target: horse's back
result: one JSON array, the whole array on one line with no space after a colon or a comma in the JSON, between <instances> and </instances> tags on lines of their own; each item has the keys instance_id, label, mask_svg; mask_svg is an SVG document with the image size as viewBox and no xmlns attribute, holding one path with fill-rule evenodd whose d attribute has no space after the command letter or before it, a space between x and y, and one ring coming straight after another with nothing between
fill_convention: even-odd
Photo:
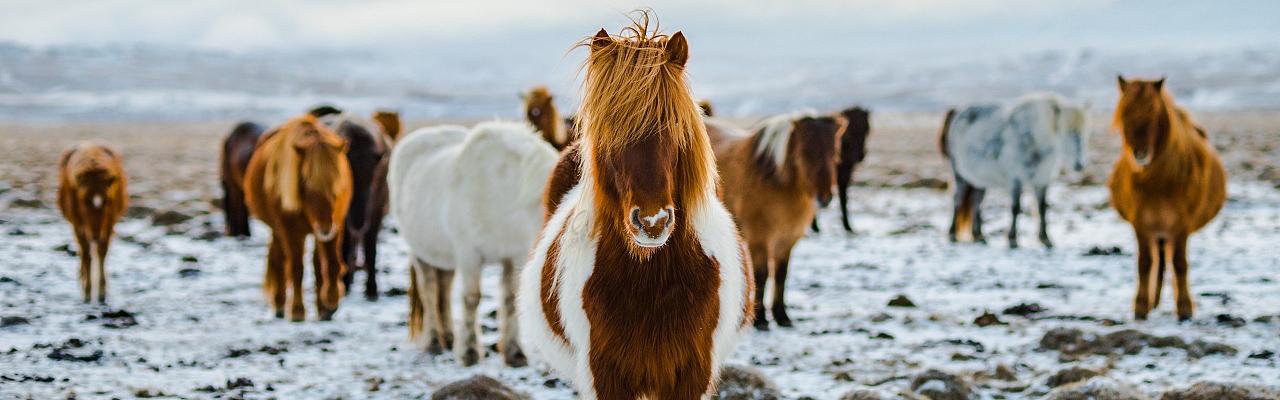
<instances>
[{"instance_id":1,"label":"horse's back","mask_svg":"<svg viewBox=\"0 0 1280 400\"><path fill-rule=\"evenodd\" d=\"M469 241L471 246L488 257L523 258L532 244L542 223L541 200L543 187L557 159L556 151L526 124L494 121L475 126L461 148L454 170L458 184L454 193L457 209L450 213L460 234Z\"/></svg>"}]
</instances>

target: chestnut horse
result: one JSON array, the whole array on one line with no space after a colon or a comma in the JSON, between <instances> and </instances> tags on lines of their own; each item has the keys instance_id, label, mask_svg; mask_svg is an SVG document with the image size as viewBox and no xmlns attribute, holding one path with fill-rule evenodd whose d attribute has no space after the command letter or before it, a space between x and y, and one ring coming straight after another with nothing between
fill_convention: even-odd
<instances>
[{"instance_id":1,"label":"chestnut horse","mask_svg":"<svg viewBox=\"0 0 1280 400\"><path fill-rule=\"evenodd\" d=\"M1138 243L1137 290L1134 300L1134 318L1141 320L1158 305L1166 264L1172 263L1174 295L1179 321L1190 319L1193 313L1193 296L1189 289L1187 252L1186 248L1188 237L1211 221L1223 206L1226 196L1226 173L1204 130L1196 125L1187 112L1175 104L1171 95L1163 89L1164 79L1154 81L1128 80L1118 77L1120 96L1113 123L1123 134L1123 147L1108 182L1112 204L1122 218L1131 223Z\"/></svg>"},{"instance_id":2,"label":"chestnut horse","mask_svg":"<svg viewBox=\"0 0 1280 400\"><path fill-rule=\"evenodd\" d=\"M382 227L382 221L388 210L388 191L386 179L393 131L397 130L401 123L395 113L375 114L371 123L344 113L321 116L320 121L345 139L349 145L346 153L353 180L351 200L343 229L344 234L342 250L343 258L349 268L343 278L344 288L348 289L353 282L356 269L364 269L365 279L364 297L374 302L378 297L376 270L378 236Z\"/></svg>"},{"instance_id":3,"label":"chestnut horse","mask_svg":"<svg viewBox=\"0 0 1280 400\"><path fill-rule=\"evenodd\" d=\"M344 290L341 280L346 267L339 253L343 237L341 233L352 191L352 176L346 155L347 141L318 122L314 116L306 114L295 118L263 136L251 159L244 178L245 198L250 212L272 228L264 285L264 290L278 319L284 317L285 295L291 292L289 318L295 322L305 319L302 287L306 238L311 235L315 239L313 261L317 293L316 302L319 319L328 321L336 311Z\"/></svg>"},{"instance_id":4,"label":"chestnut horse","mask_svg":"<svg viewBox=\"0 0 1280 400\"><path fill-rule=\"evenodd\" d=\"M573 383L582 399L696 399L713 391L720 367L749 321L751 285L745 251L729 214L716 197L717 174L710 143L684 77L689 45L681 32L668 36L649 31L647 13L619 38L600 30L588 43L590 54L585 65L585 94L579 122L583 135L559 163L581 161L577 168L555 168L549 190L571 176L557 175L579 171L579 179L565 195L547 194L547 199L559 199L521 276L518 305L524 348Z\"/></svg>"},{"instance_id":5,"label":"chestnut horse","mask_svg":"<svg viewBox=\"0 0 1280 400\"><path fill-rule=\"evenodd\" d=\"M235 237L249 237L251 233L249 227L249 213L244 200L244 192L242 186L244 174L258 141L264 130L262 126L253 122L246 121L237 124L229 134L224 138L219 166L220 178L224 195L222 205L225 216L225 235Z\"/></svg>"},{"instance_id":6,"label":"chestnut horse","mask_svg":"<svg viewBox=\"0 0 1280 400\"><path fill-rule=\"evenodd\" d=\"M789 327L793 324L787 313L784 297L791 250L804 233L816 214L815 202L824 206L830 202L835 181L835 169L845 122L842 117L798 113L771 117L750 135L717 121L707 124L721 173L724 203L732 213L747 244L754 269L755 298L754 325L758 330L769 330L769 325L764 308L764 287L772 271L774 287L771 309L776 323L781 327Z\"/></svg>"},{"instance_id":7,"label":"chestnut horse","mask_svg":"<svg viewBox=\"0 0 1280 400\"><path fill-rule=\"evenodd\" d=\"M557 150L561 150L568 146L576 137L574 122L572 118L561 119L554 103L553 97L545 86L536 86L527 92L520 95L527 121L536 128L543 138Z\"/></svg>"},{"instance_id":8,"label":"chestnut horse","mask_svg":"<svg viewBox=\"0 0 1280 400\"><path fill-rule=\"evenodd\" d=\"M63 215L71 225L77 241L80 264L79 280L82 290L84 302L89 303L94 296L100 304L106 302L107 280L104 263L116 223L123 215L128 207L127 180L119 153L103 143L83 142L67 150L61 155L59 163L59 185L57 197L59 207Z\"/></svg>"},{"instance_id":9,"label":"chestnut horse","mask_svg":"<svg viewBox=\"0 0 1280 400\"><path fill-rule=\"evenodd\" d=\"M852 232L847 209L847 192L856 166L865 159L866 151L866 140L870 132L869 111L861 107L851 107L841 111L840 115L848 122L841 137L840 153L839 162L836 167L836 190L844 229L848 232ZM815 217L812 226L813 231L818 232L819 228Z\"/></svg>"}]
</instances>

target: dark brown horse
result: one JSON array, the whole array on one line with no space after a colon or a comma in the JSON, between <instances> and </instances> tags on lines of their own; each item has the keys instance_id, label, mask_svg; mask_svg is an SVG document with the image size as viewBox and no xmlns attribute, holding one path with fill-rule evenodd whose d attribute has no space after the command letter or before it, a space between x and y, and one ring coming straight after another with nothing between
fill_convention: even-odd
<instances>
[{"instance_id":1,"label":"dark brown horse","mask_svg":"<svg viewBox=\"0 0 1280 400\"><path fill-rule=\"evenodd\" d=\"M284 317L286 300L290 301L289 318L295 322L305 319L303 282L305 243L308 236L314 236L314 253L313 258L318 315L321 320L329 320L336 311L345 288L340 281L347 268L339 253L343 237L341 230L351 198L351 171L346 157L347 145L344 139L321 124L311 114L304 114L263 135L251 159L244 178L245 198L250 212L269 226L272 230L263 289L277 317Z\"/></svg>"},{"instance_id":2,"label":"dark brown horse","mask_svg":"<svg viewBox=\"0 0 1280 400\"><path fill-rule=\"evenodd\" d=\"M769 324L764 309L763 289L772 271L774 287L771 311L779 327L792 327L785 301L785 288L791 251L797 241L804 236L807 222L811 222L816 212L816 203L824 206L830 202L835 184L836 164L845 123L840 116L822 116L803 113L795 115L781 115L770 118L751 135L722 123L710 123L707 128L716 154L724 202L732 214L748 246L754 271L756 291L754 324L758 330L769 330Z\"/></svg>"},{"instance_id":3,"label":"dark brown horse","mask_svg":"<svg viewBox=\"0 0 1280 400\"><path fill-rule=\"evenodd\" d=\"M1172 264L1174 295L1179 320L1191 319L1194 307L1188 279L1187 242L1189 236L1209 223L1221 209L1226 199L1226 173L1204 130L1195 124L1186 111L1176 105L1168 92L1163 90L1164 79L1152 81L1119 79L1120 97L1113 122L1123 135L1123 147L1108 182L1112 204L1122 218L1131 223L1138 243L1137 290L1134 300L1134 317L1142 321L1158 305L1166 264Z\"/></svg>"},{"instance_id":4,"label":"dark brown horse","mask_svg":"<svg viewBox=\"0 0 1280 400\"><path fill-rule=\"evenodd\" d=\"M343 278L343 285L348 288L353 282L356 269L362 269L366 276L364 295L367 300L378 300L376 269L378 238L388 206L388 192L386 178L393 129L397 129L400 124L394 115L375 116L376 128L370 123L342 114L332 114L320 120L348 142L347 157L351 172L353 185L350 204L344 226L343 257L349 268Z\"/></svg>"},{"instance_id":5,"label":"dark brown horse","mask_svg":"<svg viewBox=\"0 0 1280 400\"><path fill-rule=\"evenodd\" d=\"M258 141L265 129L257 123L245 121L237 124L229 134L224 138L219 166L222 189L224 194L222 204L225 216L225 234L234 237L247 237L251 235L249 227L249 213L244 200L244 193L242 185L244 174Z\"/></svg>"},{"instance_id":6,"label":"dark brown horse","mask_svg":"<svg viewBox=\"0 0 1280 400\"><path fill-rule=\"evenodd\" d=\"M89 142L84 142L64 152L60 158L59 169L58 205L63 215L71 225L77 242L80 261L79 280L83 294L83 301L89 303L95 296L93 292L96 287L96 298L99 303L106 303L107 275L105 271L105 260L116 222L123 216L128 204L127 181L120 155L107 145Z\"/></svg>"},{"instance_id":7,"label":"dark brown horse","mask_svg":"<svg viewBox=\"0 0 1280 400\"><path fill-rule=\"evenodd\" d=\"M849 221L847 206L847 192L856 166L864 160L866 153L866 140L870 133L869 111L861 107L852 107L839 112L847 122L844 132L841 136L840 158L836 168L836 192L839 202L843 227L848 233L853 231ZM811 225L814 232L820 231L816 217Z\"/></svg>"}]
</instances>

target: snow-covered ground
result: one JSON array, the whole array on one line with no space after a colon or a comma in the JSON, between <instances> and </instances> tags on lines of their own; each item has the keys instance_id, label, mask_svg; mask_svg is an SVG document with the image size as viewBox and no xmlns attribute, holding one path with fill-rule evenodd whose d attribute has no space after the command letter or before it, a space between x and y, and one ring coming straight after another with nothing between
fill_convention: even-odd
<instances>
[{"instance_id":1,"label":"snow-covered ground","mask_svg":"<svg viewBox=\"0 0 1280 400\"><path fill-rule=\"evenodd\" d=\"M1033 217L1024 218L1021 249L1008 249L1003 239L1008 217L1003 194L992 194L985 210L990 245L950 244L945 239L950 197L942 190L859 186L851 189L854 235L839 230L836 210L825 210L820 218L824 231L803 240L794 253L788 295L796 328L748 333L731 362L754 365L771 377L788 398L832 399L854 388L870 387L888 394L909 390L910 377L932 367L968 378L981 398L1036 398L1047 391L1046 378L1066 366L1087 366L1156 396L1166 389L1204 380L1277 384L1280 374L1280 340L1280 253L1273 247L1280 236L1280 192L1268 184L1245 180L1230 185L1230 200L1216 220L1190 241L1191 281L1198 308L1194 321L1179 324L1172 312L1172 290L1164 289L1164 300L1148 321L1135 323L1130 315L1135 276L1132 233L1107 205L1104 187L1054 187L1050 229L1058 247L1048 251L1036 244ZM295 324L273 318L261 295L265 228L256 224L253 239L196 238L222 226L215 213L166 229L141 218L124 221L108 258L110 306L82 305L76 281L77 260L66 250L71 232L53 209L10 207L0 217L0 318L0 398L126 398L161 394L180 397L317 398L418 398L451 381L483 372L542 399L572 398L572 390L537 367L509 369L492 353L476 367L462 368L449 356L431 357L407 342L405 286L407 280L405 246L392 230L384 231L379 281L387 291L379 302L367 302L357 294L346 299L332 322L314 322L314 307L308 297L309 321ZM1134 354L1072 356L1038 348L1045 332L1061 326L1100 334L1126 329L1227 344L1239 352L1194 357L1179 349L1148 348ZM495 269L485 276L481 315L485 346L496 342ZM1026 317L1001 313L1020 303L1035 303L1045 310ZM1007 325L977 326L974 319L990 310ZM1013 381L990 379L991 371L1003 364L1016 373ZM889 307L886 302L901 293L916 303L916 308ZM1092 248L1120 248L1121 255L1084 255ZM1243 318L1243 326L1222 324L1231 317Z\"/></svg>"}]
</instances>

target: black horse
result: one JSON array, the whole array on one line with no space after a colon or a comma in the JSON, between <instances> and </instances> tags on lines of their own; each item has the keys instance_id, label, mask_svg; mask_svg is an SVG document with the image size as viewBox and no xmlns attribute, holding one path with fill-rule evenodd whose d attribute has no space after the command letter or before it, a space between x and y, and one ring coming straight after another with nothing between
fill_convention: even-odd
<instances>
[{"instance_id":1,"label":"black horse","mask_svg":"<svg viewBox=\"0 0 1280 400\"><path fill-rule=\"evenodd\" d=\"M220 162L220 178L224 195L222 205L225 215L225 234L234 237L250 237L249 222L249 212L246 206L242 184L243 176L260 137L265 130L262 126L253 122L241 122L224 138Z\"/></svg>"},{"instance_id":2,"label":"black horse","mask_svg":"<svg viewBox=\"0 0 1280 400\"><path fill-rule=\"evenodd\" d=\"M860 107L852 107L839 112L847 121L846 129L842 137L840 161L837 167L837 192L844 230L852 232L847 209L847 189L850 184L856 166L864 160L866 153L866 140L870 132L869 111ZM819 229L816 216L812 223L812 230L818 233Z\"/></svg>"}]
</instances>

